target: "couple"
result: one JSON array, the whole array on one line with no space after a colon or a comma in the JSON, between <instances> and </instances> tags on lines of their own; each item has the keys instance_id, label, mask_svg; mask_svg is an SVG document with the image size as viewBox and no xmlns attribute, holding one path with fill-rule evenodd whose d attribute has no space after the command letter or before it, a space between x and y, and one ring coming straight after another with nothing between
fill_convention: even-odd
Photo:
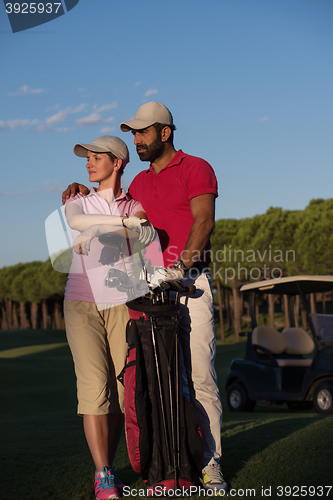
<instances>
[{"instance_id":1,"label":"couple","mask_svg":"<svg viewBox=\"0 0 333 500\"><path fill-rule=\"evenodd\" d=\"M129 159L126 145L117 137L103 136L91 144L75 145L74 153L87 158L88 179L99 184L97 191L93 188L90 192L83 186L78 186L84 197L77 195L78 185L70 186L63 195L69 226L78 233L73 245L76 255L82 261L90 253L100 251L97 237L104 233L126 231L131 240L146 244L155 239L155 227L158 234L163 254L164 268L156 270L151 281L157 285L162 281L182 279L184 284L195 284L197 291L195 297L182 297L180 336L191 402L197 414L204 441L204 461L201 481L204 487L223 492L228 488L220 470L222 409L214 364L216 348L210 274L204 270L210 262L199 257L209 254L209 238L214 226L215 199L217 195L217 181L213 170L208 163L174 148L173 137L175 128L171 113L162 103L150 102L141 106L132 120L121 123L120 127L123 132L131 131L140 160L150 162L150 167L136 176L129 188L129 195L121 189L120 176ZM117 307L101 307L105 299L91 292L88 274L72 271L66 287L65 300L65 317L67 334L74 360L78 384L78 413L84 416L85 435L96 466L95 491L97 499L118 498L123 485L116 475L113 462L123 423L122 392L115 378L122 368L126 356L125 327L128 317L123 298L115 297L114 304L119 300ZM195 270L195 280L190 270Z\"/></svg>"}]
</instances>

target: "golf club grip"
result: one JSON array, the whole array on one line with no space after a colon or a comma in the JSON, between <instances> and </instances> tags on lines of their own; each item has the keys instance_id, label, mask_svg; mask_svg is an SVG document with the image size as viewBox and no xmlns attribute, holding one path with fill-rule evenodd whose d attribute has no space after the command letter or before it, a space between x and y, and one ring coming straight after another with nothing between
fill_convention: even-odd
<instances>
[{"instance_id":1,"label":"golf club grip","mask_svg":"<svg viewBox=\"0 0 333 500\"><path fill-rule=\"evenodd\" d=\"M179 292L181 293L179 294L186 296L192 296L196 293L196 289L195 285L187 285L189 286L184 286L184 290Z\"/></svg>"},{"instance_id":2,"label":"golf club grip","mask_svg":"<svg viewBox=\"0 0 333 500\"><path fill-rule=\"evenodd\" d=\"M175 281L161 282L160 287L164 290L171 290L177 292L182 295L187 296L191 296L195 294L196 292L196 287L193 285L185 285L180 281Z\"/></svg>"}]
</instances>

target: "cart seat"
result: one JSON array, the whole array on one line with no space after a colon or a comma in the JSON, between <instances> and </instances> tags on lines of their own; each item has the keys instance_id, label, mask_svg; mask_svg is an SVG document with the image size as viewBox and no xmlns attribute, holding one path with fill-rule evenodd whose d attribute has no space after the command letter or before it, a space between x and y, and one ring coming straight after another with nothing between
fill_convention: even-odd
<instances>
[{"instance_id":1,"label":"cart seat","mask_svg":"<svg viewBox=\"0 0 333 500\"><path fill-rule=\"evenodd\" d=\"M282 358L284 359L276 359L278 366L281 367L292 366L307 367L311 366L312 360L312 359L303 358L301 359L286 359Z\"/></svg>"},{"instance_id":2,"label":"cart seat","mask_svg":"<svg viewBox=\"0 0 333 500\"><path fill-rule=\"evenodd\" d=\"M252 344L265 348L273 355L279 367L292 366L299 366L306 367L311 365L312 359L301 358L301 356L311 353L314 349L314 342L307 332L301 328L293 327L285 328L282 333L271 327L263 326L257 326L252 333ZM259 354L264 354L264 351L260 351L260 347L256 347Z\"/></svg>"},{"instance_id":3,"label":"cart seat","mask_svg":"<svg viewBox=\"0 0 333 500\"><path fill-rule=\"evenodd\" d=\"M290 328L285 328L282 332L286 339L286 346L285 351L287 354L300 355L311 354L315 347L314 342L310 336L303 328L295 327L288 327Z\"/></svg>"},{"instance_id":4,"label":"cart seat","mask_svg":"<svg viewBox=\"0 0 333 500\"><path fill-rule=\"evenodd\" d=\"M275 329L271 327L265 326L258 326L253 329L252 335L252 343L257 345L262 346L267 349L273 354L277 355L283 353L285 346L285 340L281 333ZM257 352L264 353L264 351L260 351L259 348Z\"/></svg>"}]
</instances>

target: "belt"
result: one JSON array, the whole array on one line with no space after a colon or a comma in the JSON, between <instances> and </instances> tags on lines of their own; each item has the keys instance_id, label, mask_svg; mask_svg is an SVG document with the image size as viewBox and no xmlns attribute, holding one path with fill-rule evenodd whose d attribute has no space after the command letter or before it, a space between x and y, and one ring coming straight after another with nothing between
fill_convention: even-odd
<instances>
[{"instance_id":1,"label":"belt","mask_svg":"<svg viewBox=\"0 0 333 500\"><path fill-rule=\"evenodd\" d=\"M187 275L185 276L190 276L191 278L195 278L197 277L204 272L209 272L209 266L208 264L200 263L195 263L190 269Z\"/></svg>"}]
</instances>

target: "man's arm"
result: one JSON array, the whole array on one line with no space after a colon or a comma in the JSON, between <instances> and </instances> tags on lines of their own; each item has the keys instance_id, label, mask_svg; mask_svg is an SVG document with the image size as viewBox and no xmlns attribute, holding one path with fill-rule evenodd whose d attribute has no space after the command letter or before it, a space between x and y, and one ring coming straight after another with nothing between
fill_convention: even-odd
<instances>
[{"instance_id":1,"label":"man's arm","mask_svg":"<svg viewBox=\"0 0 333 500\"><path fill-rule=\"evenodd\" d=\"M180 258L189 270L195 262L199 259L200 255L205 248L211 234L215 225L214 221L215 219L215 194L204 194L195 197L190 200L190 205L192 214L195 219L190 232L185 248L180 257Z\"/></svg>"},{"instance_id":2,"label":"man's arm","mask_svg":"<svg viewBox=\"0 0 333 500\"><path fill-rule=\"evenodd\" d=\"M84 196L88 195L90 191L89 190L85 185L76 183L71 183L68 187L62 194L62 204L64 205L69 198L73 197L77 194L81 193L83 197Z\"/></svg>"},{"instance_id":3,"label":"man's arm","mask_svg":"<svg viewBox=\"0 0 333 500\"><path fill-rule=\"evenodd\" d=\"M180 257L182 261L189 270L199 258L202 252L205 248L210 235L214 228L215 210L215 194L203 194L191 199L190 204L192 214L195 219L190 232L185 248ZM185 272L177 267L175 268L164 268L156 270L150 282L152 286L159 286L162 281L167 281L181 280Z\"/></svg>"}]
</instances>

